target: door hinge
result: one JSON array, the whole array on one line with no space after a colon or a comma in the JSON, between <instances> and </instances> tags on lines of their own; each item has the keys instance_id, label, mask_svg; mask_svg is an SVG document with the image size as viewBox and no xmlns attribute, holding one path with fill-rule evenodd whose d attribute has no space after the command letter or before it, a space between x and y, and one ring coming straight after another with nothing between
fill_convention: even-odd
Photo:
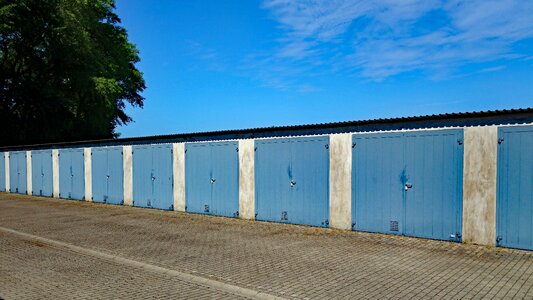
<instances>
[{"instance_id":1,"label":"door hinge","mask_svg":"<svg viewBox=\"0 0 533 300\"><path fill-rule=\"evenodd\" d=\"M502 236L497 236L496 240L496 244L499 245L503 239Z\"/></svg>"},{"instance_id":2,"label":"door hinge","mask_svg":"<svg viewBox=\"0 0 533 300\"><path fill-rule=\"evenodd\" d=\"M233 216L234 217L239 217L239 212L238 211L234 213Z\"/></svg>"},{"instance_id":3,"label":"door hinge","mask_svg":"<svg viewBox=\"0 0 533 300\"><path fill-rule=\"evenodd\" d=\"M329 144L325 144L325 149L329 149Z\"/></svg>"},{"instance_id":4,"label":"door hinge","mask_svg":"<svg viewBox=\"0 0 533 300\"><path fill-rule=\"evenodd\" d=\"M237 146L236 151L237 152L239 152L239 148Z\"/></svg>"},{"instance_id":5,"label":"door hinge","mask_svg":"<svg viewBox=\"0 0 533 300\"><path fill-rule=\"evenodd\" d=\"M356 143L352 143L352 149L356 147Z\"/></svg>"},{"instance_id":6,"label":"door hinge","mask_svg":"<svg viewBox=\"0 0 533 300\"><path fill-rule=\"evenodd\" d=\"M498 144L503 144L501 143L505 140L503 138L499 138L498 140Z\"/></svg>"},{"instance_id":7,"label":"door hinge","mask_svg":"<svg viewBox=\"0 0 533 300\"><path fill-rule=\"evenodd\" d=\"M257 151L257 147L254 147L254 152L256 152Z\"/></svg>"},{"instance_id":8,"label":"door hinge","mask_svg":"<svg viewBox=\"0 0 533 300\"><path fill-rule=\"evenodd\" d=\"M328 227L329 225L329 220L327 219L325 220L321 223L323 225L321 226Z\"/></svg>"},{"instance_id":9,"label":"door hinge","mask_svg":"<svg viewBox=\"0 0 533 300\"><path fill-rule=\"evenodd\" d=\"M352 230L355 230L356 224L356 222L355 222L351 224L352 226Z\"/></svg>"},{"instance_id":10,"label":"door hinge","mask_svg":"<svg viewBox=\"0 0 533 300\"><path fill-rule=\"evenodd\" d=\"M457 141L458 145L463 145L464 142L463 139L458 139Z\"/></svg>"}]
</instances>

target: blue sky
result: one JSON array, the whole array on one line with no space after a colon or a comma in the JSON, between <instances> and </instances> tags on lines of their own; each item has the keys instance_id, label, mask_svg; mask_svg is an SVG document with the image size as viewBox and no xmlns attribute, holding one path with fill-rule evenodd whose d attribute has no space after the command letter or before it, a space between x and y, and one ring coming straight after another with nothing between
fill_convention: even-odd
<instances>
[{"instance_id":1,"label":"blue sky","mask_svg":"<svg viewBox=\"0 0 533 300\"><path fill-rule=\"evenodd\" d=\"M174 0L117 0L117 11L132 41L139 48L141 61L138 65L146 80L145 105L143 109L127 107L135 122L117 129L123 137L354 120L454 112L526 107L533 107L533 1L511 0L434 1L390 0L363 1L233 0L228 1Z\"/></svg>"}]
</instances>

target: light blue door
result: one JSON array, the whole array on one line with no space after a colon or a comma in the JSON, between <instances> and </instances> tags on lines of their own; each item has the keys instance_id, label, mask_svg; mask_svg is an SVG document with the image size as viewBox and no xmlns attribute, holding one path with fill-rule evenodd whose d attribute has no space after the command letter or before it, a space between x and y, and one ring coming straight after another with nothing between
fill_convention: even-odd
<instances>
[{"instance_id":1,"label":"light blue door","mask_svg":"<svg viewBox=\"0 0 533 300\"><path fill-rule=\"evenodd\" d=\"M445 240L460 241L462 229L462 179L463 157L463 130L432 130L427 131L371 134L357 134L353 136L352 171L352 221L354 230L395 234Z\"/></svg>"},{"instance_id":2,"label":"light blue door","mask_svg":"<svg viewBox=\"0 0 533 300\"><path fill-rule=\"evenodd\" d=\"M92 148L92 173L93 195L93 201L96 202L107 203L119 205L123 205L123 168L122 147L107 147L103 148Z\"/></svg>"},{"instance_id":3,"label":"light blue door","mask_svg":"<svg viewBox=\"0 0 533 300\"><path fill-rule=\"evenodd\" d=\"M505 247L533 250L533 126L522 126L520 127L505 127L499 128L498 163L497 169L498 173L497 198L497 245Z\"/></svg>"},{"instance_id":4,"label":"light blue door","mask_svg":"<svg viewBox=\"0 0 533 300\"><path fill-rule=\"evenodd\" d=\"M204 213L209 214L212 210L212 193L213 177L211 157L211 148L209 143L198 143L194 144L185 144L186 150L185 174L186 190L186 211L194 213Z\"/></svg>"},{"instance_id":5,"label":"light blue door","mask_svg":"<svg viewBox=\"0 0 533 300\"><path fill-rule=\"evenodd\" d=\"M463 130L441 130L437 131L426 131L405 133L405 163L407 167L407 181L413 186L405 191L406 196L405 207L405 222L404 235L443 240L461 241L462 231L462 198L463 176Z\"/></svg>"},{"instance_id":6,"label":"light blue door","mask_svg":"<svg viewBox=\"0 0 533 300\"><path fill-rule=\"evenodd\" d=\"M355 230L362 231L398 234L403 227L402 220L405 191L404 190L407 174L404 157L403 133L384 133L382 134L362 134L353 136L352 179L352 192L353 196L352 211L352 222Z\"/></svg>"},{"instance_id":7,"label":"light blue door","mask_svg":"<svg viewBox=\"0 0 533 300\"><path fill-rule=\"evenodd\" d=\"M53 193L53 185L52 162L52 150L38 150L31 152L32 160L32 194L38 196L46 196L51 197Z\"/></svg>"},{"instance_id":8,"label":"light blue door","mask_svg":"<svg viewBox=\"0 0 533 300\"><path fill-rule=\"evenodd\" d=\"M92 201L99 203L107 203L107 195L108 177L107 167L108 161L107 148L91 148L91 161L92 167L91 171L92 175Z\"/></svg>"},{"instance_id":9,"label":"light blue door","mask_svg":"<svg viewBox=\"0 0 533 300\"><path fill-rule=\"evenodd\" d=\"M123 172L124 168L122 147L108 147L107 150L108 161L107 168L108 173L107 188L107 203L118 205L122 205L124 202L124 177Z\"/></svg>"},{"instance_id":10,"label":"light blue door","mask_svg":"<svg viewBox=\"0 0 533 300\"><path fill-rule=\"evenodd\" d=\"M0 192L6 192L6 188L5 181L6 177L5 176L5 154L4 152L0 152Z\"/></svg>"},{"instance_id":11,"label":"light blue door","mask_svg":"<svg viewBox=\"0 0 533 300\"><path fill-rule=\"evenodd\" d=\"M19 152L9 152L10 166L10 191L13 193L26 194L27 192L26 162L26 151L21 151Z\"/></svg>"},{"instance_id":12,"label":"light blue door","mask_svg":"<svg viewBox=\"0 0 533 300\"><path fill-rule=\"evenodd\" d=\"M238 150L238 142L212 142L210 143L196 143L186 144L186 205L188 212L201 213L230 217L238 217L239 201L238 189L239 181Z\"/></svg>"},{"instance_id":13,"label":"light blue door","mask_svg":"<svg viewBox=\"0 0 533 300\"><path fill-rule=\"evenodd\" d=\"M59 189L59 195L61 198L77 200L84 200L84 154L83 149L59 149L59 182L60 180Z\"/></svg>"},{"instance_id":14,"label":"light blue door","mask_svg":"<svg viewBox=\"0 0 533 300\"><path fill-rule=\"evenodd\" d=\"M173 210L173 183L172 160L172 144L159 144L155 145L133 146L133 205L139 207L145 207L169 210Z\"/></svg>"},{"instance_id":15,"label":"light blue door","mask_svg":"<svg viewBox=\"0 0 533 300\"><path fill-rule=\"evenodd\" d=\"M256 141L255 166L256 208L256 219L259 220L328 227L329 223L329 137L306 137L304 138L269 139Z\"/></svg>"}]
</instances>

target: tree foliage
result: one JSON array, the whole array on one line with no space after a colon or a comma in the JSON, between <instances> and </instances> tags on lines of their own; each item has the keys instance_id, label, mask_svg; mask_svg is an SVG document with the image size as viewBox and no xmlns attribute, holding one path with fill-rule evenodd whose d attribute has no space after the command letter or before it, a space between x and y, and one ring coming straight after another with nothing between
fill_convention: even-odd
<instances>
[{"instance_id":1,"label":"tree foliage","mask_svg":"<svg viewBox=\"0 0 533 300\"><path fill-rule=\"evenodd\" d=\"M115 137L115 127L132 121L125 111L126 102L142 108L144 99L140 94L146 88L142 73L134 65L140 60L135 45L128 41L126 30L120 26L120 20L115 11L114 0L0 0L0 145L12 145Z\"/></svg>"}]
</instances>

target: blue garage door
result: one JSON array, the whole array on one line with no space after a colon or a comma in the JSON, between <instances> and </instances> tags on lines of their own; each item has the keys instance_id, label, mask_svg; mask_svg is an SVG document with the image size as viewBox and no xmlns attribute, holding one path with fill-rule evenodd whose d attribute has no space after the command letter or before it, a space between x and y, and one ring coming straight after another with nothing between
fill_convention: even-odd
<instances>
[{"instance_id":1,"label":"blue garage door","mask_svg":"<svg viewBox=\"0 0 533 300\"><path fill-rule=\"evenodd\" d=\"M15 193L25 194L27 193L26 158L26 154L25 150L20 152L10 152L9 156L10 162L10 192Z\"/></svg>"},{"instance_id":2,"label":"blue garage door","mask_svg":"<svg viewBox=\"0 0 533 300\"><path fill-rule=\"evenodd\" d=\"M39 196L52 196L53 192L53 184L52 161L52 150L40 150L31 152L32 160L32 194Z\"/></svg>"},{"instance_id":3,"label":"blue garage door","mask_svg":"<svg viewBox=\"0 0 533 300\"><path fill-rule=\"evenodd\" d=\"M523 127L505 127L499 128L498 169L497 216L497 245L506 247L533 250L533 126L525 126Z\"/></svg>"},{"instance_id":4,"label":"blue garage door","mask_svg":"<svg viewBox=\"0 0 533 300\"><path fill-rule=\"evenodd\" d=\"M69 199L80 200L84 200L84 190L85 186L84 177L84 153L83 149L59 149L59 197Z\"/></svg>"},{"instance_id":5,"label":"blue garage door","mask_svg":"<svg viewBox=\"0 0 533 300\"><path fill-rule=\"evenodd\" d=\"M123 197L124 193L123 182L123 160L122 147L109 147L105 148L92 148L92 167L93 201L96 202L107 203L121 205L123 204Z\"/></svg>"},{"instance_id":6,"label":"blue garage door","mask_svg":"<svg viewBox=\"0 0 533 300\"><path fill-rule=\"evenodd\" d=\"M133 146L133 205L139 207L145 207L169 210L173 210L173 197L172 144L159 144L157 145L151 145Z\"/></svg>"},{"instance_id":7,"label":"blue garage door","mask_svg":"<svg viewBox=\"0 0 533 300\"><path fill-rule=\"evenodd\" d=\"M328 227L329 223L329 137L306 137L304 138L268 139L256 141L255 165L256 219L259 220Z\"/></svg>"},{"instance_id":8,"label":"blue garage door","mask_svg":"<svg viewBox=\"0 0 533 300\"><path fill-rule=\"evenodd\" d=\"M462 200L463 130L437 130L415 132L368 134L357 134L353 136L352 207L352 221L355 230L395 234L445 240L460 241L462 229Z\"/></svg>"},{"instance_id":9,"label":"blue garage door","mask_svg":"<svg viewBox=\"0 0 533 300\"><path fill-rule=\"evenodd\" d=\"M238 217L239 201L238 189L239 183L238 146L238 142L215 142L213 143L198 143L186 144L186 209L188 212L209 214L230 217Z\"/></svg>"},{"instance_id":10,"label":"blue garage door","mask_svg":"<svg viewBox=\"0 0 533 300\"><path fill-rule=\"evenodd\" d=\"M0 153L0 192L5 192L6 190L5 179L6 181L5 172L5 153L1 152Z\"/></svg>"}]
</instances>

